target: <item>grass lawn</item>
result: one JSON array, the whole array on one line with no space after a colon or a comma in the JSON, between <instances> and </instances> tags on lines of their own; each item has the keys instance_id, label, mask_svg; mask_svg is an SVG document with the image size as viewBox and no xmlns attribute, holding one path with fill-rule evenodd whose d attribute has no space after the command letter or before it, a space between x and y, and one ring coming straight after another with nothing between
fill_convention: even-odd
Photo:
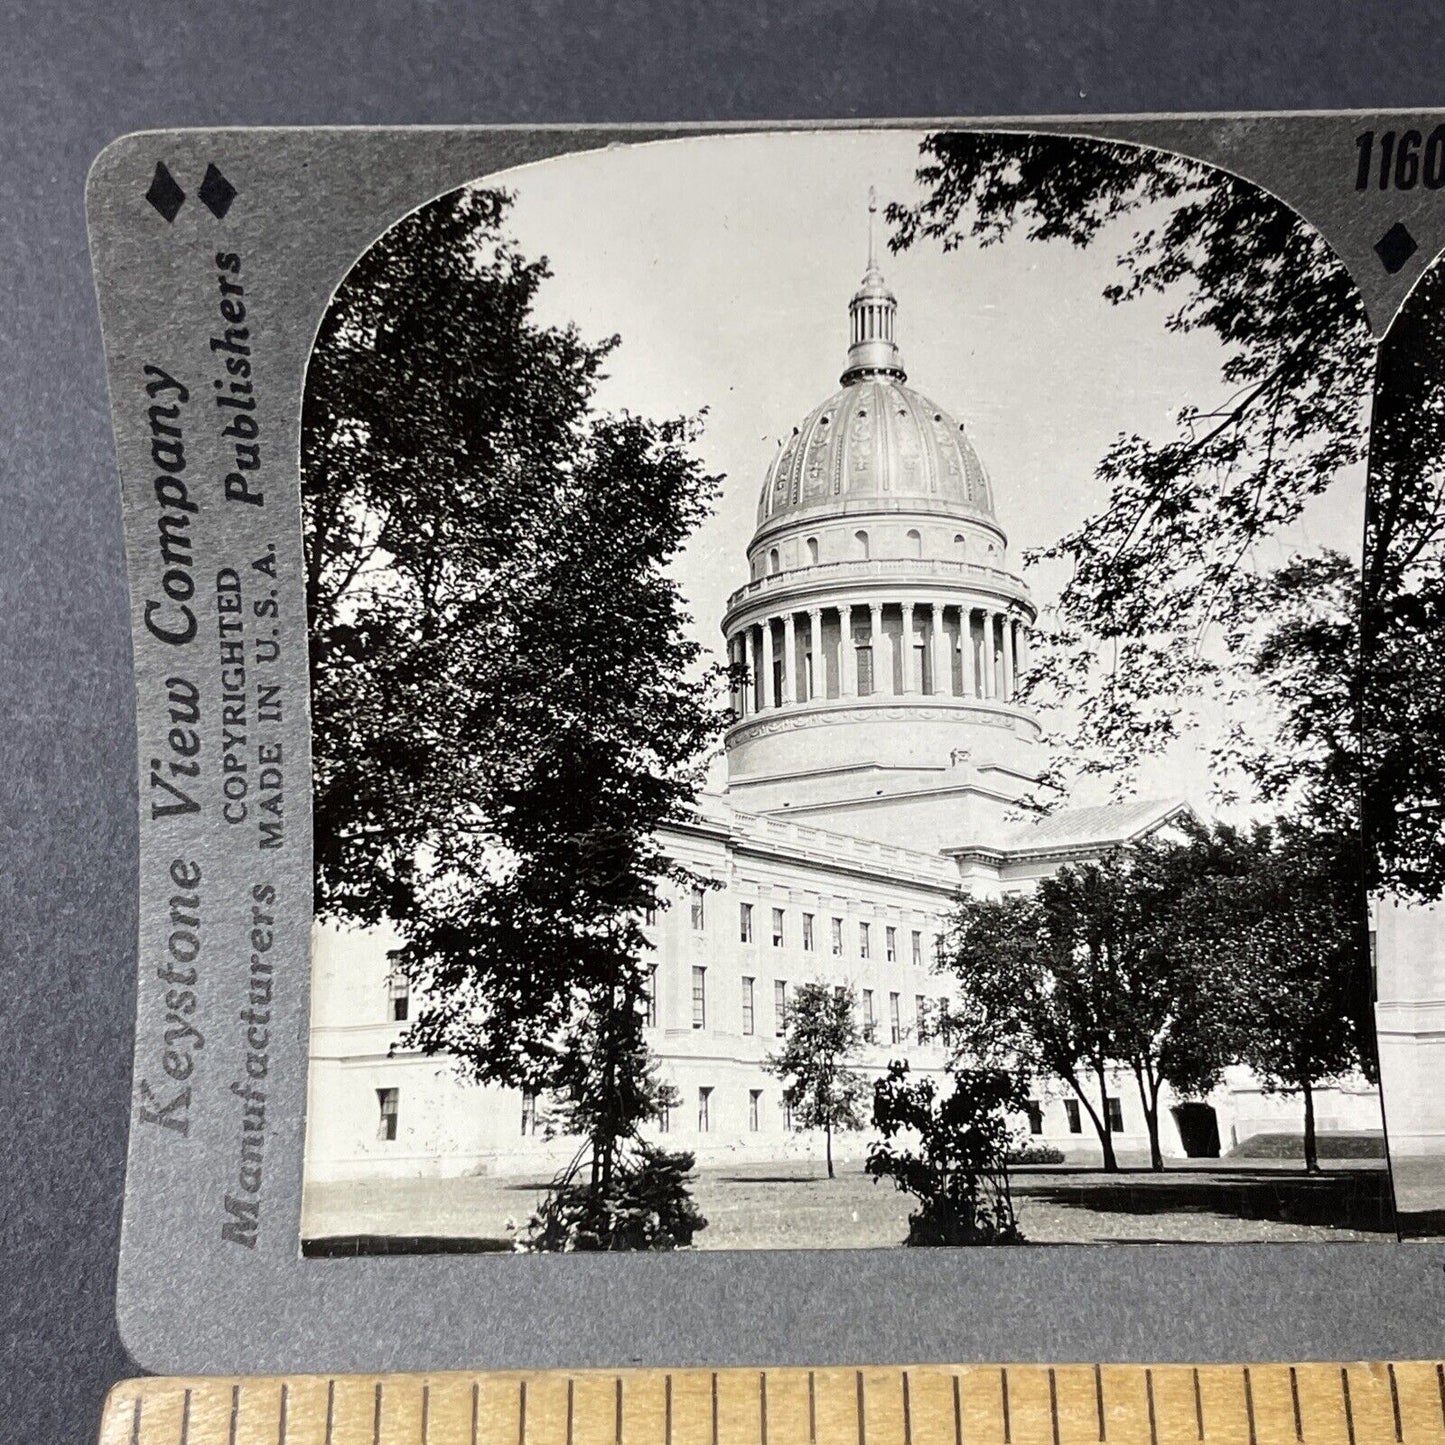
<instances>
[{"instance_id":1,"label":"grass lawn","mask_svg":"<svg viewBox=\"0 0 1445 1445\"><path fill-rule=\"evenodd\" d=\"M1382 1160L1326 1161L1323 1175L1306 1176L1297 1160L1183 1161L1161 1173L1129 1166L1117 1174L1062 1165L1020 1167L1013 1174L1015 1201L1023 1233L1033 1243L1150 1242L1381 1241L1394 1239L1388 1175ZM827 1180L822 1164L791 1162L699 1169L693 1194L709 1223L695 1241L700 1249L893 1247L902 1243L914 1202L884 1182L874 1183L854 1161L839 1167L837 1179ZM481 1177L308 1185L303 1210L303 1237L313 1242L307 1253L402 1252L507 1249L507 1220L523 1223L547 1181Z\"/></svg>"}]
</instances>

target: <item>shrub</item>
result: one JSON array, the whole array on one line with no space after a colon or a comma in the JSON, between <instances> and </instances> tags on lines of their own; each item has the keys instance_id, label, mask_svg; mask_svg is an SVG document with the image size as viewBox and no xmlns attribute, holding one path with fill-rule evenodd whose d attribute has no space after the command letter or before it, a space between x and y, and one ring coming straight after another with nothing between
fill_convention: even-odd
<instances>
[{"instance_id":1,"label":"shrub","mask_svg":"<svg viewBox=\"0 0 1445 1445\"><path fill-rule=\"evenodd\" d=\"M1008 1177L1008 1157L1011 1135L1005 1115L1020 1104L1021 1081L1000 1069L960 1070L953 1077L953 1092L940 1100L932 1079L908 1080L908 1063L894 1062L875 1086L874 1123L884 1139L871 1148L865 1169L873 1178L890 1177L899 1190L917 1197L920 1207L910 1215L907 1246L1002 1244L1023 1242L1012 1203ZM921 1146L915 1150L895 1146L894 1137L904 1131L915 1133Z\"/></svg>"},{"instance_id":2,"label":"shrub","mask_svg":"<svg viewBox=\"0 0 1445 1445\"><path fill-rule=\"evenodd\" d=\"M688 1152L669 1152L641 1143L635 1152L618 1157L608 1189L595 1184L574 1165L555 1179L541 1205L529 1219L516 1247L527 1252L573 1252L676 1249L690 1246L694 1235L708 1223L693 1203L688 1188L696 1157Z\"/></svg>"},{"instance_id":3,"label":"shrub","mask_svg":"<svg viewBox=\"0 0 1445 1445\"><path fill-rule=\"evenodd\" d=\"M1006 1160L1011 1166L1030 1165L1050 1165L1065 1163L1065 1154L1055 1146L1044 1143L1029 1143L1010 1151Z\"/></svg>"}]
</instances>

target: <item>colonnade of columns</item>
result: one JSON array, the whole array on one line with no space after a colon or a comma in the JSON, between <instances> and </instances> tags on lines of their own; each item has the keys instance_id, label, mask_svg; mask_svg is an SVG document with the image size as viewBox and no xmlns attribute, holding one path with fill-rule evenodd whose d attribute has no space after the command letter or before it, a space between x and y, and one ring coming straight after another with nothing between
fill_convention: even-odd
<instances>
[{"instance_id":1,"label":"colonnade of columns","mask_svg":"<svg viewBox=\"0 0 1445 1445\"><path fill-rule=\"evenodd\" d=\"M871 602L819 606L776 614L737 630L728 638L729 662L744 669L748 681L733 694L733 710L742 716L819 699L889 696L954 696L1004 701L1014 697L1019 676L1027 666L1027 623L1007 610L967 604L904 601L899 603ZM837 614L837 631L825 651L824 614ZM885 626L885 608L901 624L897 637ZM954 660L961 654L960 678L955 678Z\"/></svg>"}]
</instances>

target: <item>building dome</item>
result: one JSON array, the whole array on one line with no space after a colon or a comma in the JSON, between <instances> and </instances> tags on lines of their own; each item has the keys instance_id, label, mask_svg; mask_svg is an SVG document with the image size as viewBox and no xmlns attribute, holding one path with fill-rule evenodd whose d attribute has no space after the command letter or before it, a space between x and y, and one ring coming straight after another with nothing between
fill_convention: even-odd
<instances>
[{"instance_id":1,"label":"building dome","mask_svg":"<svg viewBox=\"0 0 1445 1445\"><path fill-rule=\"evenodd\" d=\"M895 371L845 375L845 385L807 415L780 447L767 472L758 505L757 525L760 536L792 521L827 515L901 511L995 518L990 480L961 423L939 406L905 385L901 366Z\"/></svg>"},{"instance_id":2,"label":"building dome","mask_svg":"<svg viewBox=\"0 0 1445 1445\"><path fill-rule=\"evenodd\" d=\"M894 333L898 305L874 258L871 243L867 269L849 304L850 344L840 387L784 439L767 472L748 554L750 580L730 595L722 624L734 677L733 724L725 735L730 793L750 811L812 816L819 823L917 847L923 839L958 837L964 809L1019 795L1038 776L1033 751L1040 729L1017 695L1035 609L1022 578L1013 570L989 479L960 421L909 387Z\"/></svg>"}]
</instances>

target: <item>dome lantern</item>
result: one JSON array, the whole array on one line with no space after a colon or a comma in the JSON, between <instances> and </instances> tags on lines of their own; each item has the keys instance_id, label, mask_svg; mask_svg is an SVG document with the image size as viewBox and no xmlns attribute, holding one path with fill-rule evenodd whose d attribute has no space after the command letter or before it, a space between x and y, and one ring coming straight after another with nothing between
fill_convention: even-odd
<instances>
[{"instance_id":1,"label":"dome lantern","mask_svg":"<svg viewBox=\"0 0 1445 1445\"><path fill-rule=\"evenodd\" d=\"M844 386L875 376L885 376L901 382L906 381L906 375L895 339L897 300L885 281L875 255L875 218L878 210L876 189L869 187L869 236L867 267L859 287L849 303L850 341L847 367L840 380Z\"/></svg>"}]
</instances>

